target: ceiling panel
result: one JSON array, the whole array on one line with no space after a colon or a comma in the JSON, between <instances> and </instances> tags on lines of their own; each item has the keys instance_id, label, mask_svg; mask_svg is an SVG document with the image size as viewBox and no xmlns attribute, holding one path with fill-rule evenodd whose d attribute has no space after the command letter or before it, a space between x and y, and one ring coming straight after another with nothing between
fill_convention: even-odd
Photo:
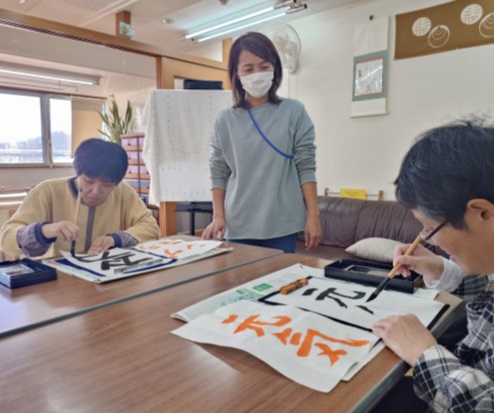
<instances>
[{"instance_id":1,"label":"ceiling panel","mask_svg":"<svg viewBox=\"0 0 494 413\"><path fill-rule=\"evenodd\" d=\"M259 9L276 4L278 0L228 0L225 6L218 0L0 0L0 8L19 13L110 34L115 34L115 14L126 9L131 13L131 23L136 33L134 40L164 48L193 54L195 50L211 47L218 39L209 42L198 44L188 41L179 40L186 32L195 29L208 22L214 22L247 9ZM338 7L351 7L355 3L367 3L379 0L303 0L308 6L308 10L290 15L283 19L287 21ZM124 73L117 74L96 69L96 73L103 77L104 94L114 86L119 88L136 87L137 78L126 80ZM31 64L26 57L30 55L24 50L27 46L13 36L9 36L9 43L19 42L12 50L19 50L18 55L10 58L6 55L0 55L0 60ZM40 66L94 73L94 69L79 68L48 61L44 62L37 61ZM152 85L155 80L142 78L146 85ZM164 18L173 19L173 24L162 24ZM254 25L248 30L257 30ZM55 42L49 42L55 47Z\"/></svg>"},{"instance_id":2,"label":"ceiling panel","mask_svg":"<svg viewBox=\"0 0 494 413\"><path fill-rule=\"evenodd\" d=\"M85 28L109 34L115 34L115 14L123 10L131 12L131 20L135 33L134 40L141 42L158 45L165 48L186 52L190 52L204 46L178 40L187 32L209 22L213 22L239 12L245 9L262 8L276 4L278 0L228 0L224 6L219 0L0 0L0 8L62 23ZM284 22L337 7L348 6L353 3L360 2L368 2L374 0L302 0L307 4L308 10L283 17ZM172 19L175 23L166 25L161 22L165 18Z\"/></svg>"}]
</instances>

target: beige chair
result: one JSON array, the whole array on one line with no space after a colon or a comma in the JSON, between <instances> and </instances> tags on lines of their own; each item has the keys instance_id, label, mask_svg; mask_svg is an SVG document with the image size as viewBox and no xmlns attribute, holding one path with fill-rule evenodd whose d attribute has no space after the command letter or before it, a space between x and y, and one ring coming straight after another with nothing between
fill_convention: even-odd
<instances>
[{"instance_id":1,"label":"beige chair","mask_svg":"<svg viewBox=\"0 0 494 413\"><path fill-rule=\"evenodd\" d=\"M11 217L13 216L17 209L22 203L28 192L29 192L30 188L11 189L7 189L3 187L0 187L0 226ZM11 260L17 258L6 255L3 251L0 250L0 261Z\"/></svg>"},{"instance_id":2,"label":"beige chair","mask_svg":"<svg viewBox=\"0 0 494 413\"><path fill-rule=\"evenodd\" d=\"M2 187L0 189L0 210L7 210L9 218L14 214L17 209L22 203L28 192L29 192L30 188L10 189L6 189Z\"/></svg>"}]
</instances>

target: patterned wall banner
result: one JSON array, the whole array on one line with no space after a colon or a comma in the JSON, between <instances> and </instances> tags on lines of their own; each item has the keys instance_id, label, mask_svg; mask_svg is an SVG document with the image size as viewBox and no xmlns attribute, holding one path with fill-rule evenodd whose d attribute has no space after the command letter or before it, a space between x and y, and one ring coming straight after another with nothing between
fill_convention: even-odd
<instances>
[{"instance_id":1,"label":"patterned wall banner","mask_svg":"<svg viewBox=\"0 0 494 413\"><path fill-rule=\"evenodd\" d=\"M437 53L457 49L494 43L494 0L458 0L437 6L403 14L396 15L396 34L395 59L399 59Z\"/></svg>"}]
</instances>

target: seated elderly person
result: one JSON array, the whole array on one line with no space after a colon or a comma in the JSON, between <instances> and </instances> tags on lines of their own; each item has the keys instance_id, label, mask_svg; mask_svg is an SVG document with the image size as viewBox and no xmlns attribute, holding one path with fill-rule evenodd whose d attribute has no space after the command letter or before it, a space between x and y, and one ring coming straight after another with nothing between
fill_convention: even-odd
<instances>
[{"instance_id":1,"label":"seated elderly person","mask_svg":"<svg viewBox=\"0 0 494 413\"><path fill-rule=\"evenodd\" d=\"M398 251L395 261L403 265L402 274L406 276L410 270L421 270L427 285L437 288L454 288L462 278L482 281L475 286L480 291L466 307L468 329L465 336L450 350L441 345L414 315L391 316L376 322L372 331L384 340L385 344L413 368L413 383L400 382L373 412L408 411L424 411L428 408L438 412L494 412L494 294L490 274L494 273L494 190L491 179L494 175L494 128L477 122L465 122L437 128L425 133L413 146L405 157L395 184L398 201L413 212L415 217L423 224L425 233L430 233L430 242L446 251L457 268L450 271L439 261L422 248L418 248L411 259Z\"/></svg>"},{"instance_id":2,"label":"seated elderly person","mask_svg":"<svg viewBox=\"0 0 494 413\"><path fill-rule=\"evenodd\" d=\"M128 168L128 160L127 153L120 145L97 138L93 138L82 142L75 152L74 161L75 177L52 179L41 183L31 190L18 210L0 229L0 248L9 255L42 256L59 255L61 250L67 251L71 249L71 243L74 239L77 252L99 253L113 247L126 247L158 238L159 228L154 218L134 189L122 180ZM75 221L76 209L78 213Z\"/></svg>"}]
</instances>

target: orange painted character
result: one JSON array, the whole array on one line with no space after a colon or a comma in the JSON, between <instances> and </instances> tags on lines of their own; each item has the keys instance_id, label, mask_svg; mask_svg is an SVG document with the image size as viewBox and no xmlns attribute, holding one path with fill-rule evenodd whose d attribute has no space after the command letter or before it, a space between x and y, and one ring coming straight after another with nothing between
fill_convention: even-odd
<instances>
[{"instance_id":1,"label":"orange painted character","mask_svg":"<svg viewBox=\"0 0 494 413\"><path fill-rule=\"evenodd\" d=\"M271 333L284 345L288 344L298 346L297 357L308 357L313 347L317 347L322 351L317 355L322 356L327 356L332 366L343 356L348 355L347 351L341 349L333 350L328 344L314 341L320 339L333 343L337 343L352 347L361 347L368 344L369 340L338 339L327 335L313 329L308 329L304 337L301 332L293 332L293 328L286 328L280 332ZM265 322L257 319L261 316L258 314L247 317L235 330L234 335L249 329L255 331L257 336L261 337L265 335L264 327L268 326L281 327L290 323L293 320L287 316L275 316L276 321L272 322ZM221 323L224 324L230 324L234 322L238 319L238 315L231 315Z\"/></svg>"}]
</instances>

